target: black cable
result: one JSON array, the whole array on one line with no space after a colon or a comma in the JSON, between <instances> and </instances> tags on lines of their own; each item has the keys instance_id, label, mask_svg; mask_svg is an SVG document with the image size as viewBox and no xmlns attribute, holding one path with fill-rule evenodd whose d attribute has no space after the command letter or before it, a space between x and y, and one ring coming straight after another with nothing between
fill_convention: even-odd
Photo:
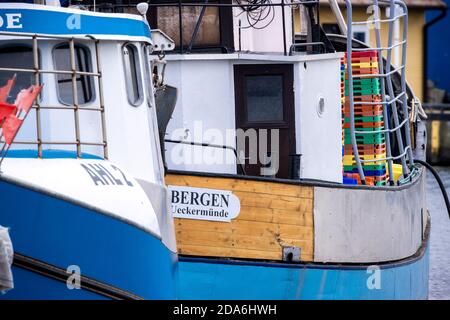
<instances>
[{"instance_id":1,"label":"black cable","mask_svg":"<svg viewBox=\"0 0 450 320\"><path fill-rule=\"evenodd\" d=\"M450 202L444 185L438 173L431 165L424 161L416 159L414 159L414 162L416 162L426 167L433 175L438 183L439 186L443 195L444 199L447 209L449 217L450 219Z\"/></svg>"},{"instance_id":2,"label":"black cable","mask_svg":"<svg viewBox=\"0 0 450 320\"><path fill-rule=\"evenodd\" d=\"M275 12L274 8L269 4L272 4L272 0L246 0L245 2L250 5L242 5L242 0L236 0L237 4L240 5L241 10L246 13L247 18L248 26L240 28L243 29L251 28L258 29L263 29L272 23L275 17ZM262 26L257 26L260 22L265 20L269 20ZM267 3L269 6L266 6Z\"/></svg>"}]
</instances>

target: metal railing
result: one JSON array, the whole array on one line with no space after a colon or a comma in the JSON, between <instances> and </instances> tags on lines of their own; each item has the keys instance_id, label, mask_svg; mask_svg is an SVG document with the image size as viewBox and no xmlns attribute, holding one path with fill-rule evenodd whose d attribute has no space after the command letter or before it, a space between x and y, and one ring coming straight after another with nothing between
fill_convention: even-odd
<instances>
[{"instance_id":1,"label":"metal railing","mask_svg":"<svg viewBox=\"0 0 450 320\"><path fill-rule=\"evenodd\" d=\"M164 142L177 144L181 144L195 146L208 147L226 150L232 150L236 159L236 162L240 169L243 175L246 175L246 171L244 166L240 160L236 149L230 146L214 144L207 143L201 142L188 141L180 140L165 139Z\"/></svg>"},{"instance_id":2,"label":"metal railing","mask_svg":"<svg viewBox=\"0 0 450 320\"><path fill-rule=\"evenodd\" d=\"M351 61L352 52L373 50L377 51L379 74L369 74L353 75L351 63L349 63L348 72L350 116L350 131L352 146L356 164L361 181L365 184L365 177L362 164L386 160L389 174L390 183L393 184L393 162L399 160L402 166L405 180L411 177L413 161L410 133L409 117L405 75L407 38L408 28L408 10L404 2L400 0L373 0L373 4L377 9L381 3L389 8L389 17L382 19L378 10L374 11L374 18L369 21L353 21L351 0L345 0L347 11L347 27L343 21L339 26L346 31L347 39L347 55ZM213 3L207 0L201 3L178 1L159 3L149 3L149 8L178 7L178 15L172 18L178 20L178 53L189 53L193 48L206 8L246 8L255 6L264 7L281 8L283 31L283 49L284 55L292 54L296 47L313 46L320 46L325 47L324 43L316 39L312 42L293 44L289 49L287 45L285 11L286 7L292 8L302 6L319 5L319 0L302 0L290 2L283 0L277 3L270 3L258 4L235 1L228 3ZM382 105L384 122L384 128L375 132L384 134L386 146L386 157L379 159L366 159L362 160L359 154L356 135L372 134L376 131L363 131L355 129L355 105L371 105ZM354 77L361 78L378 78L380 82L381 102L362 102L354 101L353 82ZM378 27L374 29L376 40L376 48L353 48L353 25L373 24ZM187 46L183 46L184 41L183 28L183 11L185 7L197 7L201 8L190 39ZM380 24L388 24L388 33L387 45L382 45L380 28ZM402 52L400 65L393 66L392 59L392 52L400 48ZM403 22L402 35L400 40L394 40L394 24ZM400 74L400 92L395 92L393 75ZM118 9L133 6L129 5L115 5L104 7L114 12ZM394 142L398 149L398 154L394 155L392 151ZM402 9L401 13L396 13L397 6ZM390 116L392 116L393 126L390 128ZM102 11L102 6L97 4L97 10ZM331 6L336 1L330 1ZM218 47L223 47L222 41ZM234 28L232 23L229 28Z\"/></svg>"},{"instance_id":3,"label":"metal railing","mask_svg":"<svg viewBox=\"0 0 450 320\"><path fill-rule=\"evenodd\" d=\"M105 113L105 109L103 91L103 84L101 68L101 61L99 51L99 40L91 36L84 38L80 38L52 35L45 35L29 33L5 32L0 32L0 37L6 37L0 40L0 44L11 39L18 39L31 41L33 57L33 69L2 67L0 62L0 72L23 73L29 73L34 75L34 85L41 85L42 75L46 74L61 75L70 75L72 84L71 91L73 104L67 105L42 105L41 93L31 108L35 110L36 120L36 139L27 141L15 139L12 144L33 145L37 146L38 158L42 158L43 154L43 146L48 145L72 145L76 147L76 154L77 158L82 158L82 145L103 147L103 158L108 159L108 152L106 136ZM47 141L43 140L42 127L42 114L43 110L73 110L75 134L75 141L63 141L59 140L51 141ZM68 42L69 48L70 70L44 69L41 66L41 60L39 56L39 41L63 40ZM80 111L100 112L101 121L100 128L102 137L102 141L81 141L80 115ZM77 76L83 76L95 78L98 90L98 101L97 106L83 106L79 104L78 97ZM78 71L76 66L75 47L76 43L86 43L87 41L95 44L94 56L90 55L95 61L94 65L96 69L92 72ZM6 146L6 142L3 138L0 142ZM5 153L3 149L0 157L4 157Z\"/></svg>"},{"instance_id":4,"label":"metal railing","mask_svg":"<svg viewBox=\"0 0 450 320\"><path fill-rule=\"evenodd\" d=\"M288 55L292 53L293 47L288 46L287 29L293 27L287 25L287 21L285 8L296 8L301 5L310 6L315 5L319 5L320 0L293 0L291 3L286 0L280 0L280 2L274 3L270 1L258 3L230 0L229 3L211 2L211 0L202 0L205 2L185 2L182 0L175 0L173 1L163 1L159 2L148 1L149 9L156 8L174 7L178 8L178 14L173 19L178 19L178 40L179 46L172 52L182 54L189 53L193 50L206 9L211 8L223 9L230 8L230 9L239 8L243 10L250 8L281 8L281 18L283 38L283 54ZM186 36L183 30L183 8L193 8L193 7L201 9L194 27L192 34L188 35L189 39L187 45L183 45ZM125 9L136 8L132 0L129 4L112 4L108 3L98 4L94 7L97 11L116 12L120 12ZM227 52L231 52L235 51L234 44L230 48L223 40L221 35L220 44L205 46L205 49L222 49ZM233 34L233 21L225 26L221 24L220 28L230 28L229 32ZM305 45L315 45L317 42L312 42ZM93 10L93 4L88 7ZM291 34L294 36L294 29Z\"/></svg>"},{"instance_id":5,"label":"metal railing","mask_svg":"<svg viewBox=\"0 0 450 320\"><path fill-rule=\"evenodd\" d=\"M350 0L345 0L347 12L347 63L348 93L350 117L350 134L355 161L361 181L365 184L365 177L362 164L383 161L387 161L390 185L393 185L393 160L400 160L403 170L404 179L408 179L412 173L413 157L411 145L410 131L407 101L405 72L406 60L406 52L408 25L408 13L406 4L400 0L373 0L374 9L374 19L363 22L354 22L352 15L352 5ZM359 131L355 129L355 105L371 105L382 105L384 124L384 129L376 131ZM358 144L356 140L356 135L371 134L384 133L386 148L386 157L381 159L361 159L358 149ZM353 78L378 78L380 82L381 102L360 102L354 101ZM379 74L372 74L352 75L352 52L377 50ZM373 24L376 40L376 48L352 48L353 32L352 25ZM394 22L402 20L403 24L401 40L396 42L393 38ZM400 46L402 53L400 66L392 67L392 50ZM383 22L388 24L388 33L387 46L382 46L380 29ZM400 72L400 93L395 94L392 74ZM378 8L380 3L389 7L389 17L381 20ZM392 155L390 134L395 134L395 138L399 151L398 155ZM389 129L389 115L393 117L394 127ZM396 15L397 6L403 10L401 14ZM404 118L401 122L398 111L401 110ZM386 52L386 66L384 66L383 56ZM406 160L408 157L408 165Z\"/></svg>"}]
</instances>

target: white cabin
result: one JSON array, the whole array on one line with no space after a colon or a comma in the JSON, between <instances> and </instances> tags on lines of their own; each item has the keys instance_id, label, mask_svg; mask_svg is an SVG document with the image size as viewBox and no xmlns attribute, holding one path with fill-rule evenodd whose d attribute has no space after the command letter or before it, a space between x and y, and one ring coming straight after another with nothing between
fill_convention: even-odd
<instances>
[{"instance_id":1,"label":"white cabin","mask_svg":"<svg viewBox=\"0 0 450 320\"><path fill-rule=\"evenodd\" d=\"M253 128L279 128L281 136L286 130L288 139L295 140L280 146L280 152L289 147L289 154L300 154L301 163L299 177L303 179L318 179L327 181L342 182L342 152L340 86L340 59L343 54L300 55L290 56L242 53L231 54L212 54L170 55L165 58L169 61L166 73L166 81L174 86L182 88L173 118L168 126L167 137L172 140L179 140L222 145L236 149L236 139L233 134L239 126L237 116L238 108L244 108L241 102L244 98L254 100L253 106L279 101L284 103L266 105L267 111L264 125L253 123ZM231 149L207 148L200 146L188 146L166 142L168 167L177 170L235 174L239 171L236 159ZM241 90L236 93L236 88L246 81L250 81L257 76L259 88L254 88L259 96L244 96L252 93ZM279 87L270 93L271 85L280 86L286 95L284 99L276 99ZM275 118L283 113L291 118ZM289 164L280 162L280 168Z\"/></svg>"},{"instance_id":2,"label":"white cabin","mask_svg":"<svg viewBox=\"0 0 450 320\"><path fill-rule=\"evenodd\" d=\"M239 155L240 162L263 162L262 167L278 167L276 174L272 170L260 171L261 165L247 167L245 174L286 178L315 179L333 182L342 182L342 157L340 72L342 53L317 53L295 52L299 44L293 45L292 24L292 11L290 6L280 7L281 0L273 1L274 6L262 9L267 18L257 22L248 17L242 7L207 7L196 32L197 17L201 14L202 7L184 7L185 12L182 17L183 28L179 28L175 9L156 2L149 12L152 25L161 29L173 38L177 47L173 53L167 55L166 82L181 89L173 118L169 124L166 137L166 156L168 168L174 170L232 174L243 173L235 154ZM235 133L240 129L244 130L244 140L254 137L248 129L255 129L260 140L259 133L279 130L279 147L258 154L251 156L248 149L243 155L239 151L243 149ZM274 164L272 155L278 153L279 162ZM216 145L208 147L204 144Z\"/></svg>"}]
</instances>

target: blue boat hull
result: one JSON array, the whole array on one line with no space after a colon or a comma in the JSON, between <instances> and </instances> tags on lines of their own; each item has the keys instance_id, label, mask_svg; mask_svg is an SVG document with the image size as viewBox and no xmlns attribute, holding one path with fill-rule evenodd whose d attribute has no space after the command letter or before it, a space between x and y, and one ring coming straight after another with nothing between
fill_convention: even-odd
<instances>
[{"instance_id":1,"label":"blue boat hull","mask_svg":"<svg viewBox=\"0 0 450 320\"><path fill-rule=\"evenodd\" d=\"M428 247L425 243L422 249L413 257L392 263L380 264L380 279L379 286L367 285L369 278L373 273L366 266L303 264L297 265L291 264L196 258L186 257L179 257L179 264L180 280L178 289L180 299L271 299L275 300L284 299L306 299L310 300L323 299L350 299L354 300L369 299L381 300L386 299L428 299L428 284L429 262Z\"/></svg>"},{"instance_id":2,"label":"blue boat hull","mask_svg":"<svg viewBox=\"0 0 450 320\"><path fill-rule=\"evenodd\" d=\"M25 299L30 300L100 300L109 299L109 298L101 294L84 289L76 290L78 289L68 290L66 283L35 272L13 266L14 284L15 288L4 295L0 295L0 299L9 300L21 300Z\"/></svg>"},{"instance_id":3,"label":"blue boat hull","mask_svg":"<svg viewBox=\"0 0 450 320\"><path fill-rule=\"evenodd\" d=\"M0 299L94 299L111 298L100 288L105 287L124 296L136 297L148 299L176 299L177 256L162 244L161 240L144 230L113 217L34 190L0 180L0 196L1 202L0 225L10 228L10 233L15 252L21 256L31 258L46 266L42 273L42 267L37 269L15 263L13 270L15 288L4 295L0 295ZM81 289L68 289L66 281L71 272L64 273L71 266L77 266L81 272ZM89 280L101 284L99 291L86 286L84 280ZM64 274L58 278L50 276L53 269Z\"/></svg>"}]
</instances>

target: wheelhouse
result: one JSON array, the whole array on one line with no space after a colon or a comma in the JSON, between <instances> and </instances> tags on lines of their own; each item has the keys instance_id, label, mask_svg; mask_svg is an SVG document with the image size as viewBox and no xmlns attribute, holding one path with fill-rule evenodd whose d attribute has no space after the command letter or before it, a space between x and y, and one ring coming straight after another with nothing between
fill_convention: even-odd
<instances>
[{"instance_id":1,"label":"wheelhouse","mask_svg":"<svg viewBox=\"0 0 450 320\"><path fill-rule=\"evenodd\" d=\"M44 84L42 91L7 154L12 156L26 153L30 157L46 157L53 151L60 151L67 156L75 158L94 157L124 162L132 171L136 164L148 170L136 171L136 175L142 175L151 181L162 184L163 176L159 145L159 141L152 137L157 128L150 115L154 112L153 84L147 73L150 68L149 53L152 49L151 41L109 40L101 40L94 37L42 36L19 33L2 32L0 43L0 54L2 61L0 72L0 80L2 84L15 77L15 85L8 98L7 102L13 103L19 91L33 85ZM133 142L144 135L148 137L147 144L138 146ZM149 114L148 121L137 121L143 114ZM124 157L129 152L137 154L134 158Z\"/></svg>"}]
</instances>

